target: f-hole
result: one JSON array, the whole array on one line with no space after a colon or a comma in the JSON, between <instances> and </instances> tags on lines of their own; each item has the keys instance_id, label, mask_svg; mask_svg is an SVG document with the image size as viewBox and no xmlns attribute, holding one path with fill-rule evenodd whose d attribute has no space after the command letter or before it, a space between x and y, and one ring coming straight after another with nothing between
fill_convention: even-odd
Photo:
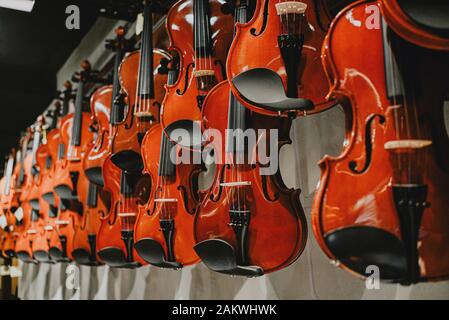
<instances>
[{"instance_id":1,"label":"f-hole","mask_svg":"<svg viewBox=\"0 0 449 320\"><path fill-rule=\"evenodd\" d=\"M188 86L189 81L189 77L190 69L192 69L194 67L194 63L191 63L187 65L185 77L184 89L182 91L179 89L176 90L176 93L179 95L184 95L186 93Z\"/></svg>"},{"instance_id":2,"label":"f-hole","mask_svg":"<svg viewBox=\"0 0 449 320\"><path fill-rule=\"evenodd\" d=\"M377 114L372 114L369 118L366 124L365 129L365 150L366 158L365 163L362 169L358 169L358 165L355 160L349 161L349 168L353 173L360 174L364 173L369 167L371 163L372 157L372 142L371 138L372 126L375 119L378 118L379 124L383 125L386 119L383 115Z\"/></svg>"},{"instance_id":3,"label":"f-hole","mask_svg":"<svg viewBox=\"0 0 449 320\"><path fill-rule=\"evenodd\" d=\"M268 20L268 16L269 0L266 0L265 3L263 15L263 22L261 30L258 32L257 33L255 28L252 28L250 31L251 35L252 35L256 37L261 35L265 30L267 26Z\"/></svg>"}]
</instances>

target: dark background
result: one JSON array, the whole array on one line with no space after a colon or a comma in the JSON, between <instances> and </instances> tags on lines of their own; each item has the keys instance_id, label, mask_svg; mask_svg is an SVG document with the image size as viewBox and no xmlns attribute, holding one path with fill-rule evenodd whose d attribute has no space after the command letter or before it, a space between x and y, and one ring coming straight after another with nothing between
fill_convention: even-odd
<instances>
[{"instance_id":1,"label":"dark background","mask_svg":"<svg viewBox=\"0 0 449 320\"><path fill-rule=\"evenodd\" d=\"M36 118L50 103L55 96L56 88L56 73L92 26L98 17L100 9L108 5L112 0L36 0L33 11L29 13L2 8L0 8L0 147L0 171L3 171L3 160L13 147L17 146L21 131L34 122ZM80 9L80 30L68 30L65 26L65 22L68 15L65 12L67 6L72 4L78 5Z\"/></svg>"}]
</instances>

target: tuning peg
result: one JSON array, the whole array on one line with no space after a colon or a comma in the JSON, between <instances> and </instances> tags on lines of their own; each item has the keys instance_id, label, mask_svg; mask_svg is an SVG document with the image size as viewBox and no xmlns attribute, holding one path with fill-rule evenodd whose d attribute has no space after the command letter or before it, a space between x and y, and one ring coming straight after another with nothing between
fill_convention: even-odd
<instances>
[{"instance_id":1,"label":"tuning peg","mask_svg":"<svg viewBox=\"0 0 449 320\"><path fill-rule=\"evenodd\" d=\"M80 65L82 70L85 71L90 71L91 69L91 65L89 61L87 60L82 60Z\"/></svg>"},{"instance_id":2,"label":"tuning peg","mask_svg":"<svg viewBox=\"0 0 449 320\"><path fill-rule=\"evenodd\" d=\"M64 82L64 88L67 89L71 89L72 87L72 83L68 80Z\"/></svg>"},{"instance_id":3,"label":"tuning peg","mask_svg":"<svg viewBox=\"0 0 449 320\"><path fill-rule=\"evenodd\" d=\"M117 37L124 37L126 34L126 28L124 26L120 26L115 29L115 34L116 32Z\"/></svg>"}]
</instances>

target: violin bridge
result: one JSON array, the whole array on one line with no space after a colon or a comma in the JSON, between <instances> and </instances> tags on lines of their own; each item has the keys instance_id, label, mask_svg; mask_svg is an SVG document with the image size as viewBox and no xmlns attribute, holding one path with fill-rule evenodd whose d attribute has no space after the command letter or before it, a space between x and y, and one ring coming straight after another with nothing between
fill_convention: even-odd
<instances>
[{"instance_id":1,"label":"violin bridge","mask_svg":"<svg viewBox=\"0 0 449 320\"><path fill-rule=\"evenodd\" d=\"M56 220L55 223L57 225L68 225L70 222L71 221L65 220Z\"/></svg>"},{"instance_id":2,"label":"violin bridge","mask_svg":"<svg viewBox=\"0 0 449 320\"><path fill-rule=\"evenodd\" d=\"M304 14L307 8L307 4L302 2L292 1L288 1L284 2L275 4L277 13L279 16L289 14Z\"/></svg>"},{"instance_id":3,"label":"violin bridge","mask_svg":"<svg viewBox=\"0 0 449 320\"><path fill-rule=\"evenodd\" d=\"M131 212L127 212L123 213L117 213L117 216L120 217L133 217L137 216L137 213Z\"/></svg>"},{"instance_id":4,"label":"violin bridge","mask_svg":"<svg viewBox=\"0 0 449 320\"><path fill-rule=\"evenodd\" d=\"M154 199L154 202L161 203L174 203L178 202L178 199L174 198L157 198L159 199Z\"/></svg>"},{"instance_id":5,"label":"violin bridge","mask_svg":"<svg viewBox=\"0 0 449 320\"><path fill-rule=\"evenodd\" d=\"M135 116L141 118L153 118L153 114L151 112L145 111L139 111L134 113Z\"/></svg>"},{"instance_id":6,"label":"violin bridge","mask_svg":"<svg viewBox=\"0 0 449 320\"><path fill-rule=\"evenodd\" d=\"M422 140L408 139L406 140L395 140L389 141L384 144L384 148L387 150L404 149L421 149L429 146L433 144L431 140Z\"/></svg>"},{"instance_id":7,"label":"violin bridge","mask_svg":"<svg viewBox=\"0 0 449 320\"><path fill-rule=\"evenodd\" d=\"M210 76L215 76L215 71L213 70L197 70L192 72L193 77L197 78L201 77Z\"/></svg>"},{"instance_id":8,"label":"violin bridge","mask_svg":"<svg viewBox=\"0 0 449 320\"><path fill-rule=\"evenodd\" d=\"M33 235L31 234L37 234L37 230L35 229L29 229L28 231L27 229L27 234Z\"/></svg>"},{"instance_id":9,"label":"violin bridge","mask_svg":"<svg viewBox=\"0 0 449 320\"><path fill-rule=\"evenodd\" d=\"M225 187L234 187L247 186L251 185L251 181L243 181L239 182L234 182L224 183L220 183L220 186Z\"/></svg>"}]
</instances>

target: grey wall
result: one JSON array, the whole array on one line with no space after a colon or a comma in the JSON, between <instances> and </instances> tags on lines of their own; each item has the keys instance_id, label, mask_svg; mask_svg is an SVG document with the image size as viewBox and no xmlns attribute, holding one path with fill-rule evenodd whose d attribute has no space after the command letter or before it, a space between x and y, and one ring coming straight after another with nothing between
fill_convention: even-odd
<instances>
[{"instance_id":1,"label":"grey wall","mask_svg":"<svg viewBox=\"0 0 449 320\"><path fill-rule=\"evenodd\" d=\"M278 272L258 278L250 279L231 277L211 272L201 264L178 271L164 270L148 266L135 270L115 270L108 267L80 267L80 285L78 290L68 290L65 285L67 264L53 265L23 265L19 286L19 296L24 299L449 299L449 281L432 284L421 284L409 287L395 285L381 284L380 290L367 290L364 282L331 265L314 240L310 222L310 211L314 193L320 174L316 164L324 154L338 155L343 142L344 124L344 116L341 109L335 108L327 112L295 120L291 133L293 141L292 145L284 147L281 153L281 164L284 180L288 186L301 188L303 192L301 197L309 222L309 242L303 255L291 266ZM62 84L73 71L77 70L80 59L89 58L95 67L99 67L104 62L103 49L97 46L106 36L111 36L115 23L101 19L94 28L86 37L58 74L58 83Z\"/></svg>"}]
</instances>

